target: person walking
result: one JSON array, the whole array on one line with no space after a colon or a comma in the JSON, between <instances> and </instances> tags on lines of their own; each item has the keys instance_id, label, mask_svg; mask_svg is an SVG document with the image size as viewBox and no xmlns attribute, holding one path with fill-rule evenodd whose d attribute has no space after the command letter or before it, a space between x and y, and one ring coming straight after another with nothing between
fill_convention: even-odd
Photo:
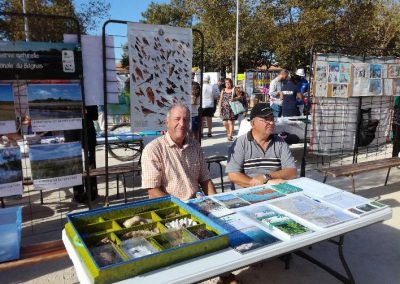
<instances>
[{"instance_id":1,"label":"person walking","mask_svg":"<svg viewBox=\"0 0 400 284\"><path fill-rule=\"evenodd\" d=\"M244 109L245 109L245 112L238 114L238 124L239 128L242 121L245 117L247 112L248 106L247 98L247 94L243 91L242 86L238 85L239 86L235 86L235 94L233 100L234 101L238 101L242 104Z\"/></svg>"},{"instance_id":2,"label":"person walking","mask_svg":"<svg viewBox=\"0 0 400 284\"><path fill-rule=\"evenodd\" d=\"M233 141L234 122L237 120L237 116L233 113L230 103L233 101L234 93L232 80L230 78L226 78L228 79L225 79L225 87L221 92L219 102L220 116L223 121L223 124L225 128L227 133L227 137L228 141Z\"/></svg>"},{"instance_id":3,"label":"person walking","mask_svg":"<svg viewBox=\"0 0 400 284\"><path fill-rule=\"evenodd\" d=\"M202 121L201 125L202 129L201 133L203 133L203 126L205 121L207 122L208 132L207 136L212 138L212 118L214 115L216 109L214 92L213 91L213 87L209 84L210 82L210 78L207 74L203 79L202 96Z\"/></svg>"},{"instance_id":4,"label":"person walking","mask_svg":"<svg viewBox=\"0 0 400 284\"><path fill-rule=\"evenodd\" d=\"M199 129L200 125L199 116L198 110L200 105L199 100L200 102L200 94L201 96L200 89L200 85L199 83L195 81L195 74L196 73L192 72L192 84L191 105L191 133L192 137L198 141L199 141Z\"/></svg>"}]
</instances>

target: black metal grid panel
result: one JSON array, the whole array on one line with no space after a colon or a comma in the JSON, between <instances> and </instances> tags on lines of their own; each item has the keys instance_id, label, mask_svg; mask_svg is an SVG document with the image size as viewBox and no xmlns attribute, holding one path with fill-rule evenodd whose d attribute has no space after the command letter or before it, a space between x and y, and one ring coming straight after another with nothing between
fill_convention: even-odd
<instances>
[{"instance_id":1,"label":"black metal grid panel","mask_svg":"<svg viewBox=\"0 0 400 284\"><path fill-rule=\"evenodd\" d=\"M22 243L27 244L60 238L60 232L64 227L66 220L66 215L69 211L84 209L87 207L71 202L72 198L72 190L67 188L45 191L35 190L32 184L30 165L27 148L29 142L22 134L27 134L27 130L22 125L22 120L28 113L28 104L26 88L30 80L21 80L15 73L15 80L2 81L0 82L12 84L14 96L15 112L18 122L17 133L10 135L19 140L18 144L21 150L21 160L24 180L23 195L12 196L1 198L1 203L2 207L17 206L22 206ZM25 34L30 40L42 41L62 42L64 33L73 33L78 35L78 44L80 41L80 27L78 21L74 18L52 15L9 13L1 13L2 18L14 20L26 17L37 25L47 25L51 22L53 26L59 27L58 34L54 34L50 35L43 31L40 34L32 32L15 31L15 34ZM82 74L74 82L80 83L84 110L84 93L82 81ZM12 38L2 39L5 41L20 40L19 38L15 38L13 33ZM60 135L64 135L62 131L53 131L53 134ZM86 151L83 151L85 158L87 158ZM44 74L43 80L47 79Z\"/></svg>"},{"instance_id":2,"label":"black metal grid panel","mask_svg":"<svg viewBox=\"0 0 400 284\"><path fill-rule=\"evenodd\" d=\"M304 176L306 169L311 170L354 163L358 162L390 157L394 154L393 149L393 143L399 143L397 136L392 134L393 126L393 119L394 113L399 110L395 108L394 101L394 97L388 96L366 96L364 97L336 98L313 97L311 105L311 112L312 122L308 124L305 133L304 155L302 165L302 176ZM324 45L316 47L312 50L310 60L311 67L317 50L323 50L330 52L346 51L346 54L361 56L366 62L370 62L376 58L382 60L382 56L395 55L397 51L390 52L377 49L374 55L366 57L362 49L354 47L334 47ZM369 120L377 120L379 123L374 134L374 139L367 145L362 145L362 138L360 133L365 126L364 123L368 114L364 114L364 119L362 113L367 111L370 108ZM386 61L391 62L399 59L394 57L388 57ZM314 144L306 144L315 140L312 138L317 138L318 143ZM340 59L344 54L334 54ZM310 73L310 83L312 77Z\"/></svg>"}]
</instances>

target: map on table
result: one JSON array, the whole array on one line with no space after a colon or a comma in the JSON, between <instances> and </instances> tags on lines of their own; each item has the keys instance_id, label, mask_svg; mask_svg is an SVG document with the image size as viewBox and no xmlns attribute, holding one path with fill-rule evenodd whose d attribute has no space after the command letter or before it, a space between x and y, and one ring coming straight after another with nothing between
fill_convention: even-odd
<instances>
[{"instance_id":1,"label":"map on table","mask_svg":"<svg viewBox=\"0 0 400 284\"><path fill-rule=\"evenodd\" d=\"M275 190L270 188L266 188L265 186L260 186L262 187L258 187L246 189L238 193L237 196L242 199L252 204L269 200L284 196L285 195Z\"/></svg>"},{"instance_id":2,"label":"map on table","mask_svg":"<svg viewBox=\"0 0 400 284\"><path fill-rule=\"evenodd\" d=\"M268 204L275 206L280 209L295 215L317 226L325 228L331 226L351 220L355 218L341 210L335 208L303 195L297 195L295 196L288 196L287 198L275 200L272 201Z\"/></svg>"}]
</instances>

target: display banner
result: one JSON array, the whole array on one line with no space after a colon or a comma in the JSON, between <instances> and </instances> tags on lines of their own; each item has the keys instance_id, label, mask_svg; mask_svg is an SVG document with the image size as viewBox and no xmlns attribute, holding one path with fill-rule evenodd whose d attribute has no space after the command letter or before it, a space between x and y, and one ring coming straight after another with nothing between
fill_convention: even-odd
<instances>
[{"instance_id":1,"label":"display banner","mask_svg":"<svg viewBox=\"0 0 400 284\"><path fill-rule=\"evenodd\" d=\"M128 23L128 36L130 79L131 101L131 121L132 131L160 131L165 129L165 121L167 111L170 105L180 102L187 105L190 110L191 102L191 94L192 42L192 29L158 25L151 25L139 23Z\"/></svg>"},{"instance_id":2,"label":"display banner","mask_svg":"<svg viewBox=\"0 0 400 284\"><path fill-rule=\"evenodd\" d=\"M0 78L3 80L28 79L75 79L79 78L82 71L82 63L80 46L76 44L53 43L37 42L3 42L0 42Z\"/></svg>"},{"instance_id":3,"label":"display banner","mask_svg":"<svg viewBox=\"0 0 400 284\"><path fill-rule=\"evenodd\" d=\"M47 144L29 145L29 155L31 162L32 179L33 179L34 188L40 190L63 188L82 184L82 174L83 170L82 161L82 150L80 142L69 142L71 143L51 144Z\"/></svg>"},{"instance_id":4,"label":"display banner","mask_svg":"<svg viewBox=\"0 0 400 284\"><path fill-rule=\"evenodd\" d=\"M32 131L37 132L46 131L61 130L82 129L82 101L80 84L74 83L69 84L27 84L27 93L29 108L29 113L32 120Z\"/></svg>"},{"instance_id":5,"label":"display banner","mask_svg":"<svg viewBox=\"0 0 400 284\"><path fill-rule=\"evenodd\" d=\"M22 194L23 188L22 181L23 177L22 174L21 153L19 147L10 147L6 148L0 148L0 197Z\"/></svg>"},{"instance_id":6,"label":"display banner","mask_svg":"<svg viewBox=\"0 0 400 284\"><path fill-rule=\"evenodd\" d=\"M0 84L0 134L15 133L16 131L16 125L15 120L16 122L13 89L12 84Z\"/></svg>"}]
</instances>

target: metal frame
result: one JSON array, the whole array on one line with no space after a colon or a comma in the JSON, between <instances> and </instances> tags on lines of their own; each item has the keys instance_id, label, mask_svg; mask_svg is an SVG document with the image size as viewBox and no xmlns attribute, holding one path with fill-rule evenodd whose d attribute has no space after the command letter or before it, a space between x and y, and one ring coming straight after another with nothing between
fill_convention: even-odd
<instances>
[{"instance_id":1,"label":"metal frame","mask_svg":"<svg viewBox=\"0 0 400 284\"><path fill-rule=\"evenodd\" d=\"M84 161L86 175L84 175L85 180L87 180L89 189L87 189L88 195L88 200L89 210L91 207L91 184L89 176L90 168L89 170L88 151L88 144L86 123L85 108L85 96L83 82L83 73L81 73L79 77L81 90L82 100L82 113L83 131L84 142L83 140L84 155L85 163ZM52 20L58 19L61 20L66 20L70 21L74 23L76 27L77 40L77 44L80 45L81 43L81 27L79 22L77 18L67 16L43 14L29 13L5 12L0 12L0 16L14 16L24 18L40 18ZM1 204L3 208L5 207L4 200L1 196ZM43 198L42 191L40 191L41 204L43 204ZM82 71L83 69L83 63L82 65Z\"/></svg>"},{"instance_id":2,"label":"metal frame","mask_svg":"<svg viewBox=\"0 0 400 284\"><path fill-rule=\"evenodd\" d=\"M295 251L294 254L305 259L321 268L339 280L344 283L351 283L351 284L355 283L353 276L344 256L343 250L344 246L344 235L339 236L339 241L332 240L329 240L329 242L338 246L338 252L340 259L342 265L346 273L346 276L333 269L327 265L318 260L302 251Z\"/></svg>"},{"instance_id":3,"label":"metal frame","mask_svg":"<svg viewBox=\"0 0 400 284\"><path fill-rule=\"evenodd\" d=\"M107 118L108 114L107 105L108 100L107 83L107 76L106 59L107 61L106 52L106 29L107 25L114 23L115 24L121 24L126 25L133 22L122 20L118 20L110 19L105 22L102 27L102 44L103 74L103 102L105 106L104 108L105 126L105 132L104 130L105 138L105 178L106 192L105 203L107 207L109 204L109 165L108 160L109 156L108 127L108 122ZM199 126L199 143L201 143L202 119L202 83L203 79L204 57L204 36L201 31L196 29L192 29L192 31L198 33L201 39L201 49L200 72L200 103L199 118L200 122ZM125 199L126 201L126 194Z\"/></svg>"},{"instance_id":4,"label":"metal frame","mask_svg":"<svg viewBox=\"0 0 400 284\"><path fill-rule=\"evenodd\" d=\"M314 59L314 55L319 49L326 48L331 52L339 52L349 50L355 50L360 51L361 56L365 59L366 56L365 47L352 46L334 45L329 44L317 43L311 47L310 52L309 67L310 65L308 92L307 99L308 97L308 104L311 106L310 102L312 97L310 93L312 81L311 80L312 76L311 72L313 64ZM309 120L309 114L311 110L310 108L306 114L306 122L304 135L303 152L302 160L301 165L301 171L300 176L305 177L306 160L307 152L307 136ZM353 150L353 164L358 162L357 160L359 145L360 136L359 138L362 115L359 111L357 119L357 127L355 143ZM367 48L370 50L378 51L383 53L387 56L400 56L398 49L391 49L390 55L387 54L389 51L379 48ZM360 111L362 102L362 97L359 97L359 101L358 108ZM393 142L393 146L396 143L400 143L400 141L396 141L394 136ZM396 123L396 128L399 132L399 127ZM400 103L397 110L400 112Z\"/></svg>"}]
</instances>

